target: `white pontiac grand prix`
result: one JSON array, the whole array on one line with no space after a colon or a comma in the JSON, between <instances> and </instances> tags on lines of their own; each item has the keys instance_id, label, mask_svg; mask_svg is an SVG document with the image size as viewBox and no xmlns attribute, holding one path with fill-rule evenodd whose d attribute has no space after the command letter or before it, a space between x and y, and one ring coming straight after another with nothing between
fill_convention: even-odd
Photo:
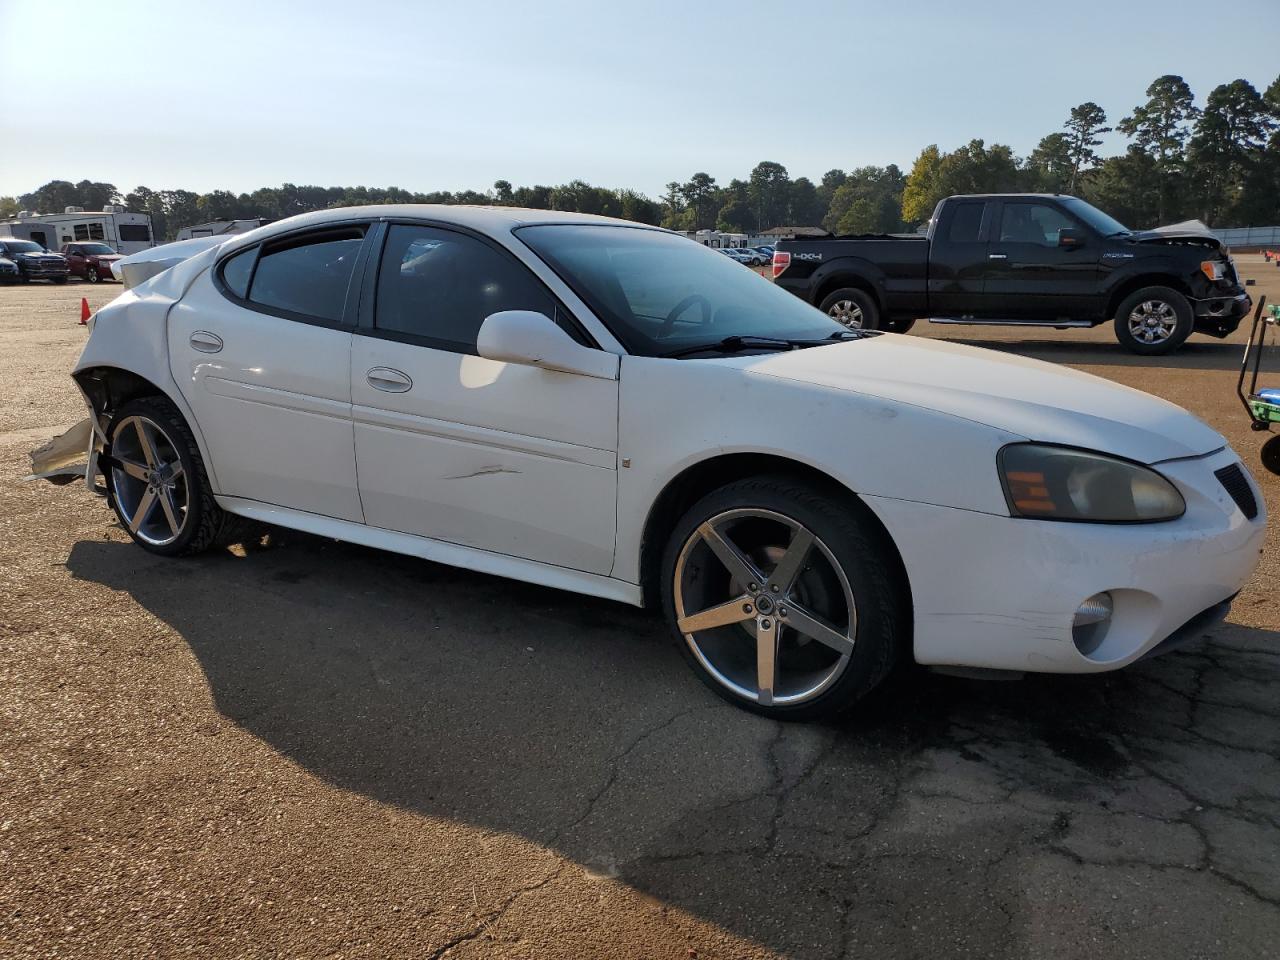
<instances>
[{"instance_id":1,"label":"white pontiac grand prix","mask_svg":"<svg viewBox=\"0 0 1280 960\"><path fill-rule=\"evenodd\" d=\"M1266 519L1259 491L1223 437L1175 405L1070 369L940 342L849 330L726 257L666 231L599 217L498 208L392 206L331 210L276 222L194 255L133 288L99 311L74 377L93 410L97 444L88 475L101 469L110 503L137 544L167 557L195 553L231 536L239 516L634 605L661 605L684 656L707 685L731 702L783 719L829 715L848 707L882 680L900 656L928 665L1072 673L1112 670L1168 647L1224 612L1257 564Z\"/></svg>"}]
</instances>

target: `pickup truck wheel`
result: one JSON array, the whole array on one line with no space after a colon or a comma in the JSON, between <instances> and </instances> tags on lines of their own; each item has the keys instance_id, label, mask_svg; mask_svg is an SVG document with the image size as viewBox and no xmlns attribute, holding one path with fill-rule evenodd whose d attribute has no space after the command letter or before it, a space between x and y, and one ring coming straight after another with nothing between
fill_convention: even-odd
<instances>
[{"instance_id":1,"label":"pickup truck wheel","mask_svg":"<svg viewBox=\"0 0 1280 960\"><path fill-rule=\"evenodd\" d=\"M99 282L101 278L98 273L98 268L91 263L87 268L84 278L87 282L95 284Z\"/></svg>"},{"instance_id":2,"label":"pickup truck wheel","mask_svg":"<svg viewBox=\"0 0 1280 960\"><path fill-rule=\"evenodd\" d=\"M1186 298L1176 290L1166 287L1154 286L1136 290L1119 305L1114 321L1116 337L1121 344L1132 352L1144 355L1162 355L1176 350L1188 337L1192 331L1194 320L1192 309Z\"/></svg>"},{"instance_id":3,"label":"pickup truck wheel","mask_svg":"<svg viewBox=\"0 0 1280 960\"><path fill-rule=\"evenodd\" d=\"M856 288L840 288L831 293L821 302L820 309L834 320L851 329L880 329L879 311L874 299L864 291Z\"/></svg>"}]
</instances>

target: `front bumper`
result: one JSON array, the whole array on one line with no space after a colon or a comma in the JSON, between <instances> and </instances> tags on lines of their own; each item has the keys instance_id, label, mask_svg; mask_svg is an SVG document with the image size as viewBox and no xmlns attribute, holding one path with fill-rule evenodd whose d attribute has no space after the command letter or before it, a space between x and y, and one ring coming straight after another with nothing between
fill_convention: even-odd
<instances>
[{"instance_id":1,"label":"front bumper","mask_svg":"<svg viewBox=\"0 0 1280 960\"><path fill-rule=\"evenodd\" d=\"M1161 524L1113 525L1026 520L877 497L865 497L895 540L909 575L914 605L914 658L921 663L1036 672L1089 673L1120 668L1148 654L1197 617L1231 599L1249 579L1257 565L1265 536L1265 509L1256 484L1251 484L1260 509L1255 520L1247 520L1213 472L1240 459L1229 447L1209 456L1157 465L1157 469L1180 488L1188 507L1183 517ZM1075 648L1071 629L1076 610L1086 598L1104 591L1112 593L1115 610L1103 643L1088 657Z\"/></svg>"},{"instance_id":2,"label":"front bumper","mask_svg":"<svg viewBox=\"0 0 1280 960\"><path fill-rule=\"evenodd\" d=\"M1234 332L1243 318L1247 316L1252 308L1252 299L1246 291L1237 293L1192 300L1196 331L1223 338Z\"/></svg>"}]
</instances>

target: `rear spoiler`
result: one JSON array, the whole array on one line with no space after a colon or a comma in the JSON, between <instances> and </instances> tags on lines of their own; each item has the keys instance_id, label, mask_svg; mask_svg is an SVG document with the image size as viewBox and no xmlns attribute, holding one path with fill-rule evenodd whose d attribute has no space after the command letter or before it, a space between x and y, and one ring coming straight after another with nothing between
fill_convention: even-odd
<instances>
[{"instance_id":1,"label":"rear spoiler","mask_svg":"<svg viewBox=\"0 0 1280 960\"><path fill-rule=\"evenodd\" d=\"M112 263L111 268L114 277L128 289L135 287L168 269L209 249L220 246L236 235L215 235L201 237L160 245L123 258Z\"/></svg>"}]
</instances>

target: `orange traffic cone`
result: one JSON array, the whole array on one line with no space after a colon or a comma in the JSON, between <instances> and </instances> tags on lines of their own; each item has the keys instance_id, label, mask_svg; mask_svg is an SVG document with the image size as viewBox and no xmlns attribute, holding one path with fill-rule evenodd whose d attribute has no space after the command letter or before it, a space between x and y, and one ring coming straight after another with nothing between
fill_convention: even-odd
<instances>
[{"instance_id":1,"label":"orange traffic cone","mask_svg":"<svg viewBox=\"0 0 1280 960\"><path fill-rule=\"evenodd\" d=\"M86 298L82 298L81 313L79 325L87 325L88 320L91 316L91 312Z\"/></svg>"}]
</instances>

